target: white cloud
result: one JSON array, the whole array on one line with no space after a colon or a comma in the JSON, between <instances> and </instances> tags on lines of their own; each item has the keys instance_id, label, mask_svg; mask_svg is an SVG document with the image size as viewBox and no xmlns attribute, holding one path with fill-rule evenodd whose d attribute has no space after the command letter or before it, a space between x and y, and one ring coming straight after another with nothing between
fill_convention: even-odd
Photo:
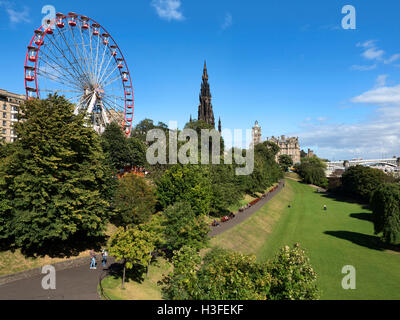
<instances>
[{"instance_id":1,"label":"white cloud","mask_svg":"<svg viewBox=\"0 0 400 320\"><path fill-rule=\"evenodd\" d=\"M400 54L396 54L392 55L389 59L384 60L385 65L386 64L390 64L396 61L400 58Z\"/></svg>"},{"instance_id":2,"label":"white cloud","mask_svg":"<svg viewBox=\"0 0 400 320\"><path fill-rule=\"evenodd\" d=\"M358 42L357 47L369 48L375 46L376 40L367 40L369 41L365 41L364 43L359 43Z\"/></svg>"},{"instance_id":3,"label":"white cloud","mask_svg":"<svg viewBox=\"0 0 400 320\"><path fill-rule=\"evenodd\" d=\"M379 49L375 47L370 47L372 48L369 48L365 51L362 54L363 57L369 60L373 60L376 59L380 60L384 54L385 53L384 51Z\"/></svg>"},{"instance_id":4,"label":"white cloud","mask_svg":"<svg viewBox=\"0 0 400 320\"><path fill-rule=\"evenodd\" d=\"M355 103L359 103L372 104L381 105L381 106L390 104L392 105L396 105L400 106L400 85L392 87L387 87L385 86L373 89L353 98L351 101Z\"/></svg>"},{"instance_id":5,"label":"white cloud","mask_svg":"<svg viewBox=\"0 0 400 320\"><path fill-rule=\"evenodd\" d=\"M375 65L353 65L351 68L351 70L362 71L368 71L373 70L377 68L377 64L373 64Z\"/></svg>"},{"instance_id":6,"label":"white cloud","mask_svg":"<svg viewBox=\"0 0 400 320\"><path fill-rule=\"evenodd\" d=\"M306 147L315 148L319 156L331 159L350 159L356 157L370 158L399 155L400 149L400 84L392 87L386 86L386 75L380 75L376 81L377 85L385 85L382 87L376 87L350 100L354 103L373 104L378 106L369 117L365 119L352 124L334 123L317 122L304 127L302 132L295 133L294 136L299 136L302 147Z\"/></svg>"},{"instance_id":7,"label":"white cloud","mask_svg":"<svg viewBox=\"0 0 400 320\"><path fill-rule=\"evenodd\" d=\"M375 86L376 88L383 87L386 85L386 81L388 77L388 75L384 74L385 75L380 75L377 77Z\"/></svg>"},{"instance_id":8,"label":"white cloud","mask_svg":"<svg viewBox=\"0 0 400 320\"><path fill-rule=\"evenodd\" d=\"M222 26L223 31L224 30L232 26L233 22L233 19L231 13L227 13L225 16L225 20Z\"/></svg>"},{"instance_id":9,"label":"white cloud","mask_svg":"<svg viewBox=\"0 0 400 320\"><path fill-rule=\"evenodd\" d=\"M17 9L13 8L15 7L14 3L7 1L0 1L0 6L4 7L4 8L7 13L12 24L16 24L21 22L25 22L29 23L31 21L29 15L29 8L25 6L24 5L23 10L21 9Z\"/></svg>"},{"instance_id":10,"label":"white cloud","mask_svg":"<svg viewBox=\"0 0 400 320\"><path fill-rule=\"evenodd\" d=\"M153 0L151 4L156 10L157 13L160 18L165 19L169 21L174 20L180 21L185 19L184 18L183 14L181 11L181 1L179 0Z\"/></svg>"}]
</instances>

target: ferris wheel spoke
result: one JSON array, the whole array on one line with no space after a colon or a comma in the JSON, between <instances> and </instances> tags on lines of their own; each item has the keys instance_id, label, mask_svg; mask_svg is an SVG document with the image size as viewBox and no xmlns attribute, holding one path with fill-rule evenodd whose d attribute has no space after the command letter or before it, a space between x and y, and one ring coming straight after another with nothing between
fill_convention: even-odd
<instances>
[{"instance_id":1,"label":"ferris wheel spoke","mask_svg":"<svg viewBox=\"0 0 400 320\"><path fill-rule=\"evenodd\" d=\"M61 36L61 37L64 41L64 42L68 48L71 55L77 66L80 70L79 72L78 70L78 74L81 74L79 75L88 79L86 80L89 80L88 76L84 72L81 65L80 65L75 56L72 50L71 49L70 45L69 45L63 32L60 32Z\"/></svg>"},{"instance_id":2,"label":"ferris wheel spoke","mask_svg":"<svg viewBox=\"0 0 400 320\"><path fill-rule=\"evenodd\" d=\"M77 88L82 89L82 83L78 82L75 80L71 80L71 78L64 74L65 73L60 72L60 70L49 63L45 60L41 60L41 62L44 62L47 66L46 68L43 64L43 69L41 65L38 66L38 71L43 72L45 72L48 76L49 74L49 78L55 78L65 82L66 81L70 82L73 85ZM51 73L46 70L48 69L47 67L49 67L58 73L57 74L57 75ZM72 79L74 79L73 76Z\"/></svg>"},{"instance_id":3,"label":"ferris wheel spoke","mask_svg":"<svg viewBox=\"0 0 400 320\"><path fill-rule=\"evenodd\" d=\"M90 95L85 96L87 97L82 97L78 103L77 105L76 103L76 110L78 110L82 109L86 110L87 106L88 107L89 103L92 98L92 96ZM86 108L83 107L85 107L86 105Z\"/></svg>"},{"instance_id":4,"label":"ferris wheel spoke","mask_svg":"<svg viewBox=\"0 0 400 320\"><path fill-rule=\"evenodd\" d=\"M81 94L83 92L79 91L71 90L55 89L53 90L51 89L39 89L40 92L59 93L57 92L70 93L77 93Z\"/></svg>"},{"instance_id":5,"label":"ferris wheel spoke","mask_svg":"<svg viewBox=\"0 0 400 320\"><path fill-rule=\"evenodd\" d=\"M97 47L96 52L95 67L95 78L97 77L98 67L98 59L99 47L100 39L100 35L97 35Z\"/></svg>"},{"instance_id":6,"label":"ferris wheel spoke","mask_svg":"<svg viewBox=\"0 0 400 320\"><path fill-rule=\"evenodd\" d=\"M44 77L45 78L50 79L50 80L66 86L70 88L77 89L82 89L76 85L72 83L68 83L64 81L60 78L52 74L51 74L44 70L38 68L37 72L38 74L39 75Z\"/></svg>"},{"instance_id":7,"label":"ferris wheel spoke","mask_svg":"<svg viewBox=\"0 0 400 320\"><path fill-rule=\"evenodd\" d=\"M82 41L83 46L86 60L87 67L89 74L89 76L92 80L93 78L93 76L90 63L89 62L88 54L86 48L86 42L85 42L82 30L82 27L80 26L79 30Z\"/></svg>"},{"instance_id":8,"label":"ferris wheel spoke","mask_svg":"<svg viewBox=\"0 0 400 320\"><path fill-rule=\"evenodd\" d=\"M115 109L117 108L108 102L109 101L102 100L102 102L107 108L108 113L111 114L110 110L112 110L117 113L123 113L123 109L122 111L121 108ZM124 120L124 115L122 116L123 118Z\"/></svg>"},{"instance_id":9,"label":"ferris wheel spoke","mask_svg":"<svg viewBox=\"0 0 400 320\"><path fill-rule=\"evenodd\" d=\"M78 44L77 44L74 32L71 26L68 23L68 27L70 30L71 35L72 33L72 38L73 38L77 55L79 55L80 58L83 63L84 59L81 54L81 53L78 49ZM87 64L85 63L82 64L84 65L86 70L85 71L86 74L89 74L89 69L88 71ZM79 27L80 29L80 26L76 26Z\"/></svg>"},{"instance_id":10,"label":"ferris wheel spoke","mask_svg":"<svg viewBox=\"0 0 400 320\"><path fill-rule=\"evenodd\" d=\"M106 49L107 51L108 46L104 44L104 48L102 57L100 65L98 71L96 75L96 82L97 84L100 76L100 75L103 65L105 55Z\"/></svg>"},{"instance_id":11,"label":"ferris wheel spoke","mask_svg":"<svg viewBox=\"0 0 400 320\"><path fill-rule=\"evenodd\" d=\"M71 73L68 69L63 66L58 62L51 57L44 51L42 51L42 55L43 54L50 60L60 67L59 69L55 67L44 59L40 60L47 64L49 66L59 74L63 76L69 80L70 81L76 84L77 86L82 87L82 83L80 83L76 82L77 76ZM68 72L66 73L62 72L64 71Z\"/></svg>"},{"instance_id":12,"label":"ferris wheel spoke","mask_svg":"<svg viewBox=\"0 0 400 320\"><path fill-rule=\"evenodd\" d=\"M81 72L77 69L79 69L79 63L76 64L76 59L73 58L75 58L69 46L65 47L65 43L63 39L60 39L63 41L59 41L59 38L63 38L66 31L66 30L62 31L58 29L58 36L57 38L55 34L53 34L54 43L53 41L52 43L57 49L61 54L62 58L65 59L72 68L76 74L76 76L81 77ZM71 61L71 60L75 60L75 61Z\"/></svg>"},{"instance_id":13,"label":"ferris wheel spoke","mask_svg":"<svg viewBox=\"0 0 400 320\"><path fill-rule=\"evenodd\" d=\"M110 99L106 97L103 97L103 101L105 101L110 105L112 105L114 110L123 110L121 109L125 110L124 106L122 106L118 104Z\"/></svg>"},{"instance_id":14,"label":"ferris wheel spoke","mask_svg":"<svg viewBox=\"0 0 400 320\"><path fill-rule=\"evenodd\" d=\"M111 62L114 58L112 54L109 58L108 62L105 68L101 73L99 80L98 78L98 83L100 83L102 78L103 78L106 73Z\"/></svg>"},{"instance_id":15,"label":"ferris wheel spoke","mask_svg":"<svg viewBox=\"0 0 400 320\"><path fill-rule=\"evenodd\" d=\"M75 79L81 79L82 77L81 73L76 69L74 65L68 58L65 54L64 51L66 50L64 50L57 45L58 44L59 44L58 41L55 40L58 38L54 37L55 41L53 42L50 37L48 38L53 45L60 53L63 58L70 66L72 70L76 73L75 75L71 74L71 76ZM54 42L57 42L57 44L56 43ZM64 66L63 68L65 68Z\"/></svg>"},{"instance_id":16,"label":"ferris wheel spoke","mask_svg":"<svg viewBox=\"0 0 400 320\"><path fill-rule=\"evenodd\" d=\"M117 76L111 80L106 83L102 84L103 88L104 88L110 85L116 81L119 80L121 80L121 75L117 74L119 75Z\"/></svg>"},{"instance_id":17,"label":"ferris wheel spoke","mask_svg":"<svg viewBox=\"0 0 400 320\"><path fill-rule=\"evenodd\" d=\"M104 96L110 99L112 98L123 101L125 102L125 98L122 98L124 97L109 94L105 94Z\"/></svg>"}]
</instances>

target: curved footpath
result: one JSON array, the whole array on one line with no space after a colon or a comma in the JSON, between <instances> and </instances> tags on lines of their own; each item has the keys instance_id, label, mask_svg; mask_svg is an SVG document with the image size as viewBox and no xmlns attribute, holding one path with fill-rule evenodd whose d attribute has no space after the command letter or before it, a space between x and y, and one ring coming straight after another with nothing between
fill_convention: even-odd
<instances>
[{"instance_id":1,"label":"curved footpath","mask_svg":"<svg viewBox=\"0 0 400 320\"><path fill-rule=\"evenodd\" d=\"M41 268L38 268L16 274L16 281L9 276L0 277L0 283L5 283L0 286L0 300L96 300L100 299L97 292L97 286L101 275L103 271L101 264L101 256L97 255L97 269L90 270L90 258L78 258L73 267L63 267L63 262L54 264L56 271L56 290L46 290L41 287L42 279L47 275L41 273ZM114 259L109 259L107 265L111 265Z\"/></svg>"},{"instance_id":2,"label":"curved footpath","mask_svg":"<svg viewBox=\"0 0 400 320\"><path fill-rule=\"evenodd\" d=\"M0 277L0 300L96 300L100 299L97 290L98 283L103 271L101 264L101 257L97 256L98 266L96 270L89 270L90 257L77 259L73 267L67 266L62 266L63 263L53 265L56 267L56 290L44 290L41 285L42 279L47 275L42 273L40 268L19 273L19 274ZM223 223L216 227L211 227L209 234L210 238L216 236L230 229L244 221L256 212L277 194L284 186L284 180L281 180L276 190L267 194L267 196L245 211L237 213L235 218ZM109 259L108 266L112 263L113 259Z\"/></svg>"},{"instance_id":3,"label":"curved footpath","mask_svg":"<svg viewBox=\"0 0 400 320\"><path fill-rule=\"evenodd\" d=\"M267 194L265 198L264 198L259 201L254 205L242 212L234 213L236 214L235 218L226 222L221 222L219 226L211 227L211 231L208 233L209 237L213 237L218 235L234 227L242 222L248 218L256 212L268 202L277 194L279 193L284 186L284 180L281 180L278 185L278 186L274 191Z\"/></svg>"}]
</instances>

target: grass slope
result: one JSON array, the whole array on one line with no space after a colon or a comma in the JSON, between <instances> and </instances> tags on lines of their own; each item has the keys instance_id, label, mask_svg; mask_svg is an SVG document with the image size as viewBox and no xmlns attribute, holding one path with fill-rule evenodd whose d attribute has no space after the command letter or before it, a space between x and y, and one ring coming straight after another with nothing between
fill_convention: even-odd
<instances>
[{"instance_id":1,"label":"grass slope","mask_svg":"<svg viewBox=\"0 0 400 320\"><path fill-rule=\"evenodd\" d=\"M262 260L273 257L280 247L298 242L305 248L319 277L319 285L323 292L322 299L400 299L400 253L380 249L378 238L373 235L373 225L370 221L370 210L363 208L360 204L336 200L319 193L313 188L295 181L287 179L285 189L254 215L240 225L219 236L212 240L212 244L243 252L256 254L258 259ZM353 265L356 269L356 290L342 290L341 281L344 276L341 272L344 265ZM322 209L325 203L328 209L325 213ZM291 208L287 208L290 201Z\"/></svg>"}]
</instances>

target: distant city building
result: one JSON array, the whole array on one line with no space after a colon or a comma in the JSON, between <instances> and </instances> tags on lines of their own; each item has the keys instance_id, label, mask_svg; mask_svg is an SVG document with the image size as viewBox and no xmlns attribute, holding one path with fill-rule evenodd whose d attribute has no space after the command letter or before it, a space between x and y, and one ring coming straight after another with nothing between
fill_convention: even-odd
<instances>
[{"instance_id":1,"label":"distant city building","mask_svg":"<svg viewBox=\"0 0 400 320\"><path fill-rule=\"evenodd\" d=\"M14 142L17 138L13 127L14 123L18 122L19 107L26 99L25 95L21 95L9 92L5 90L0 89L0 125L0 139L7 142Z\"/></svg>"},{"instance_id":2,"label":"distant city building","mask_svg":"<svg viewBox=\"0 0 400 320\"><path fill-rule=\"evenodd\" d=\"M262 142L261 137L261 128L258 123L258 121L256 121L254 127L252 129L252 145L254 146Z\"/></svg>"},{"instance_id":3,"label":"distant city building","mask_svg":"<svg viewBox=\"0 0 400 320\"><path fill-rule=\"evenodd\" d=\"M276 160L278 160L279 156L284 154L289 155L292 159L294 164L300 162L300 147L298 137L293 137L287 138L283 135L279 138L277 138L273 136L269 139L267 137L267 141L273 142L279 146L280 150L276 157Z\"/></svg>"},{"instance_id":4,"label":"distant city building","mask_svg":"<svg viewBox=\"0 0 400 320\"><path fill-rule=\"evenodd\" d=\"M124 112L122 111L117 111L113 109L109 108L111 109L108 109L108 113L112 122L116 122L121 128L123 126L125 117L124 116Z\"/></svg>"},{"instance_id":5,"label":"distant city building","mask_svg":"<svg viewBox=\"0 0 400 320\"><path fill-rule=\"evenodd\" d=\"M313 150L308 149L307 156L309 158L311 158L315 156L315 155Z\"/></svg>"}]
</instances>

